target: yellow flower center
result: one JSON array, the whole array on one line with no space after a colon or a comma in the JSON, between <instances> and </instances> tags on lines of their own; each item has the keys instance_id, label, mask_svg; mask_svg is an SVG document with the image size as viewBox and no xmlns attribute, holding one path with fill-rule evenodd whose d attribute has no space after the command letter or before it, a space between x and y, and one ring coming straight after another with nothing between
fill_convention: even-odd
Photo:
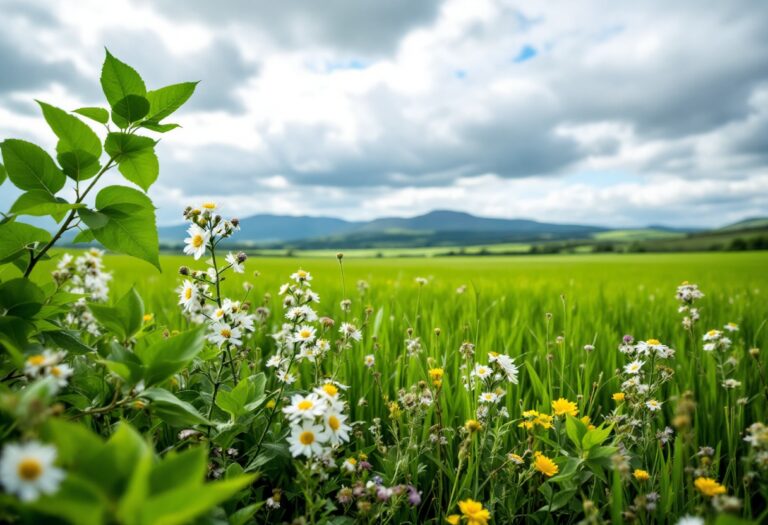
<instances>
[{"instance_id":1,"label":"yellow flower center","mask_svg":"<svg viewBox=\"0 0 768 525\"><path fill-rule=\"evenodd\" d=\"M223 328L220 332L220 335L226 338L230 338L231 336L231 330L227 328Z\"/></svg>"},{"instance_id":2,"label":"yellow flower center","mask_svg":"<svg viewBox=\"0 0 768 525\"><path fill-rule=\"evenodd\" d=\"M53 366L55 367L51 367L50 371L51 375L55 377L59 377L61 374L61 369L57 366Z\"/></svg>"},{"instance_id":3,"label":"yellow flower center","mask_svg":"<svg viewBox=\"0 0 768 525\"><path fill-rule=\"evenodd\" d=\"M203 236L199 234L195 234L192 238L192 242L191 243L194 248L198 248L204 245L204 240Z\"/></svg>"},{"instance_id":4,"label":"yellow flower center","mask_svg":"<svg viewBox=\"0 0 768 525\"><path fill-rule=\"evenodd\" d=\"M331 397L335 397L336 396L338 392L338 388L334 385L330 383L327 383L322 386L323 391Z\"/></svg>"},{"instance_id":5,"label":"yellow flower center","mask_svg":"<svg viewBox=\"0 0 768 525\"><path fill-rule=\"evenodd\" d=\"M36 480L43 472L42 464L35 458L24 458L18 465L18 476L23 480L29 482Z\"/></svg>"},{"instance_id":6,"label":"yellow flower center","mask_svg":"<svg viewBox=\"0 0 768 525\"><path fill-rule=\"evenodd\" d=\"M154 316L153 314L149 313L150 314L145 314L143 317L144 322L148 322L152 320Z\"/></svg>"},{"instance_id":7,"label":"yellow flower center","mask_svg":"<svg viewBox=\"0 0 768 525\"><path fill-rule=\"evenodd\" d=\"M34 355L28 358L27 363L33 366L40 366L45 363L45 357L42 355L37 354L39 355Z\"/></svg>"},{"instance_id":8,"label":"yellow flower center","mask_svg":"<svg viewBox=\"0 0 768 525\"><path fill-rule=\"evenodd\" d=\"M300 279L305 279L307 276L307 272L303 270L299 270L298 269L297 274Z\"/></svg>"},{"instance_id":9,"label":"yellow flower center","mask_svg":"<svg viewBox=\"0 0 768 525\"><path fill-rule=\"evenodd\" d=\"M315 441L315 437L313 432L309 431L303 431L299 436L299 440L301 444L306 445L310 445Z\"/></svg>"},{"instance_id":10,"label":"yellow flower center","mask_svg":"<svg viewBox=\"0 0 768 525\"><path fill-rule=\"evenodd\" d=\"M487 373L487 369L483 367L479 367L481 368L478 368L478 374L481 375L485 375Z\"/></svg>"},{"instance_id":11,"label":"yellow flower center","mask_svg":"<svg viewBox=\"0 0 768 525\"><path fill-rule=\"evenodd\" d=\"M300 331L300 337L304 339L306 339L310 337L311 335L311 331L306 329Z\"/></svg>"},{"instance_id":12,"label":"yellow flower center","mask_svg":"<svg viewBox=\"0 0 768 525\"><path fill-rule=\"evenodd\" d=\"M718 331L714 329L707 332L707 335L711 337L716 336L718 333Z\"/></svg>"},{"instance_id":13,"label":"yellow flower center","mask_svg":"<svg viewBox=\"0 0 768 525\"><path fill-rule=\"evenodd\" d=\"M297 406L299 409L303 411L311 409L314 405L313 401L308 400L304 400L300 401Z\"/></svg>"},{"instance_id":14,"label":"yellow flower center","mask_svg":"<svg viewBox=\"0 0 768 525\"><path fill-rule=\"evenodd\" d=\"M335 415L331 415L328 419L328 425L335 433L340 427L340 423L338 419Z\"/></svg>"},{"instance_id":15,"label":"yellow flower center","mask_svg":"<svg viewBox=\"0 0 768 525\"><path fill-rule=\"evenodd\" d=\"M211 210L216 209L217 205L213 202L206 202L202 204L202 207L208 210Z\"/></svg>"},{"instance_id":16,"label":"yellow flower center","mask_svg":"<svg viewBox=\"0 0 768 525\"><path fill-rule=\"evenodd\" d=\"M184 296L186 300L187 300L191 299L193 291L192 292L192 288L186 288L184 292Z\"/></svg>"},{"instance_id":17,"label":"yellow flower center","mask_svg":"<svg viewBox=\"0 0 768 525\"><path fill-rule=\"evenodd\" d=\"M649 345L659 345L662 343L657 339L650 339L645 342Z\"/></svg>"}]
</instances>

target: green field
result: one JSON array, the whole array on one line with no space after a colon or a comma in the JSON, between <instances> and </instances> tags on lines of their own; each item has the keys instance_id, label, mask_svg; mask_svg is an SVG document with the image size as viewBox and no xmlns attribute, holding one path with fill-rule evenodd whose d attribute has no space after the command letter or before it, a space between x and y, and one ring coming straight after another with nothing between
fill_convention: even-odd
<instances>
[{"instance_id":1,"label":"green field","mask_svg":"<svg viewBox=\"0 0 768 525\"><path fill-rule=\"evenodd\" d=\"M326 373L350 388L344 392L357 432L337 457L366 457L386 484L408 483L422 492L421 506L374 507L370 515L355 509L334 508L362 523L442 523L462 499L480 500L498 524L522 519L540 523L575 522L588 518L618 521L628 512L646 523L691 514L715 518L712 501L693 485L697 477L713 477L741 502L732 512L758 520L766 518L766 488L759 480L745 487L744 476L754 476L753 455L743 438L748 425L768 419L765 363L760 355L750 358L749 348L768 349L768 272L768 253L624 254L519 257L377 258L344 258L342 271L337 257L250 258L245 275L226 274L221 296L244 299L243 281L254 284L247 301L268 306L273 316L249 339L243 363L267 372L269 389L280 389L264 364L274 347L270 334L278 330L283 310L277 290L298 267L312 273L312 289L320 294L317 314L355 323L363 332L362 341L329 356L317 370L305 363L297 368L296 392L309 390ZM633 430L614 420L629 409L611 399L623 387L617 374L629 360L616 349L626 333L638 340L658 339L678 352L667 364L675 374L653 394L662 403L659 412L644 412L641 424ZM324 485L310 480L305 487L293 477L305 467L284 454L285 429L276 421L268 432L274 448L258 462L259 479L247 501L261 501L280 488L284 509L255 515L258 523L307 513L311 518L310 500L335 502L341 489L356 482L344 476ZM163 274L142 261L109 254L104 259L107 270L115 273L110 296L117 298L135 286L160 329L182 329L187 325L177 305L178 267L195 263L190 257L163 255ZM504 397L477 433L465 434L465 421L477 419L479 387L469 392L461 385L464 367L487 362L490 351L510 355L519 367L519 385L502 385ZM575 447L571 433L588 432L571 418L555 417L553 430L529 432L518 427L525 409L550 414L552 402L560 397L575 402L580 416L611 429L590 451L581 443ZM699 301L702 318L691 333L683 329L674 290L683 280L698 284L706 296ZM731 349L722 355L702 352L702 333L729 322L738 323ZM404 393L429 387L431 368L444 369L442 386L430 390L437 400L430 408L406 409ZM222 441L245 454L236 463L252 472L254 458L247 455L262 427L255 423L244 435ZM204 411L206 384L182 378L176 394ZM542 451L559 466L559 474L549 479L538 472L533 451ZM731 356L726 375L741 382L735 391L721 388L727 370L719 368ZM43 283L61 251L41 265L36 279ZM154 433L158 450L174 444L172 434ZM429 439L430 430L439 427L446 442L437 448ZM406 339L419 337L422 350L409 357ZM474 343L476 351L467 361L459 350L464 342ZM621 468L615 469L618 444L628 447ZM127 411L124 416L135 425L147 424L142 415ZM375 439L368 427L380 420L383 433ZM351 312L343 313L338 305L344 297L352 300ZM663 446L656 435L670 427L670 441ZM699 447L713 447L714 458L702 458ZM366 354L376 356L372 369L363 365ZM637 469L648 472L648 481L631 475ZM371 288L360 294L357 281L365 280ZM509 453L523 457L523 466L510 461ZM650 506L646 497L652 491L660 499ZM416 277L427 278L427 284L417 285ZM13 275L6 265L4 281Z\"/></svg>"}]
</instances>

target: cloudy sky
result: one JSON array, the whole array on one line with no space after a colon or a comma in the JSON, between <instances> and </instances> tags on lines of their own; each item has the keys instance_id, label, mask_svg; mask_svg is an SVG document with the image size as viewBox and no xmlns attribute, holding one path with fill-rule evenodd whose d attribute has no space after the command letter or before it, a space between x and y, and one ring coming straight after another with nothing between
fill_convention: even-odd
<instances>
[{"instance_id":1,"label":"cloudy sky","mask_svg":"<svg viewBox=\"0 0 768 525\"><path fill-rule=\"evenodd\" d=\"M760 1L575 1L517 2L502 0L317 0L255 1L123 0L71 2L0 0L0 138L19 137L55 146L33 97L70 109L102 102L98 78L105 47L141 72L150 88L187 80L201 80L196 96L172 119L184 127L164 136L159 148L162 175L151 191L162 224L175 223L184 204L215 198L235 216L261 212L329 215L353 219L413 215L434 209L458 209L481 215L609 225L717 225L768 212L768 3ZM15 196L6 183L0 191L0 205L6 208Z\"/></svg>"}]
</instances>

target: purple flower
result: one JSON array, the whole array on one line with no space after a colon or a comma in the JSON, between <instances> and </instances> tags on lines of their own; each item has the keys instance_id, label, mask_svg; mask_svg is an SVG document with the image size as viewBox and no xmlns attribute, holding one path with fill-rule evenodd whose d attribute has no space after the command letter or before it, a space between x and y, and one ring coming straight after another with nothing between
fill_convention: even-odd
<instances>
[{"instance_id":1,"label":"purple flower","mask_svg":"<svg viewBox=\"0 0 768 525\"><path fill-rule=\"evenodd\" d=\"M421 502L421 493L413 485L407 485L408 493L408 501L411 506L418 506Z\"/></svg>"},{"instance_id":2,"label":"purple flower","mask_svg":"<svg viewBox=\"0 0 768 525\"><path fill-rule=\"evenodd\" d=\"M631 335L628 334L623 336L623 340L624 344L630 344L634 341L634 337Z\"/></svg>"}]
</instances>

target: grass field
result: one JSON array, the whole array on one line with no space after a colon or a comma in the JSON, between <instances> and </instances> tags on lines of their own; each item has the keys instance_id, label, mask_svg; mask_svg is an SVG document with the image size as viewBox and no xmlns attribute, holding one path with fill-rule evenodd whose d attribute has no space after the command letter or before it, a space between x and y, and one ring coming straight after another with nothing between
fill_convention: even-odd
<instances>
[{"instance_id":1,"label":"grass field","mask_svg":"<svg viewBox=\"0 0 768 525\"><path fill-rule=\"evenodd\" d=\"M359 522L438 523L457 511L457 501L471 499L481 502L498 524L526 519L535 522L673 522L687 514L712 517L719 511L765 520L766 485L749 445L743 439L750 423L768 421L766 374L759 354L750 355L749 348L768 349L768 252L737 253L655 254L461 258L343 259L343 276L336 257L249 258L246 273L222 281L222 296L243 298L243 280L254 284L247 300L268 306L273 315L249 342L254 370L262 369L274 343L269 334L279 329L283 310L277 290L298 267L312 273L312 289L320 294L317 313L362 327L363 341L328 359L318 371L304 363L298 367L297 390L309 389L327 373L346 386L351 420L360 422L342 457L366 457L387 484L409 483L421 490L423 503L417 508L381 511L369 522L357 508L350 511ZM105 266L120 278L110 284L115 298L135 285L160 327L174 328L186 325L177 306L178 267L195 262L185 256L162 256L162 275L147 264L121 256L106 255ZM618 403L611 396L626 389L621 371L630 360L616 349L626 333L641 341L658 339L678 352L665 364L674 375L661 382L652 361L646 381L660 381L653 394L662 409L652 412L631 406L630 400ZM491 413L478 417L480 385L467 392L461 381L477 363L487 363L491 351L510 355L519 367L519 384L502 384L503 398ZM570 434L587 431L564 417L555 417L553 430L528 431L518 427L527 409L549 414L558 397L575 402L579 416L611 429L591 452ZM260 464L264 497L274 488L283 489L285 517L308 511L307 494L298 492L284 459ZM705 295L699 302L702 317L691 332L683 329L674 290L683 280L698 284ZM702 352L702 334L732 321L740 326L727 353ZM445 373L430 407L408 410L406 393L430 387L430 368ZM693 482L699 478L714 478L738 501L708 497ZM542 476L535 453L541 450L559 466L559 475ZM350 478L314 489L333 501ZM466 421L482 420L482 430L465 433ZM721 387L726 375L741 382L733 391ZM408 356L406 339L417 339L421 349ZM472 357L458 351L465 341L476 345ZM350 312L343 312L338 305L344 297L353 300ZM379 436L368 429L378 417L384 430ZM446 441L438 447L430 438L436 430ZM371 369L363 365L367 355L376 357ZM179 396L199 404L193 391ZM37 277L42 278L54 264L48 261ZM640 417L636 425L627 424L625 416ZM702 455L700 447L712 447L712 455ZM359 280L370 286L360 293ZM282 429L273 429L278 442ZM234 446L247 446L247 437ZM518 466L512 454L522 457Z\"/></svg>"}]
</instances>

